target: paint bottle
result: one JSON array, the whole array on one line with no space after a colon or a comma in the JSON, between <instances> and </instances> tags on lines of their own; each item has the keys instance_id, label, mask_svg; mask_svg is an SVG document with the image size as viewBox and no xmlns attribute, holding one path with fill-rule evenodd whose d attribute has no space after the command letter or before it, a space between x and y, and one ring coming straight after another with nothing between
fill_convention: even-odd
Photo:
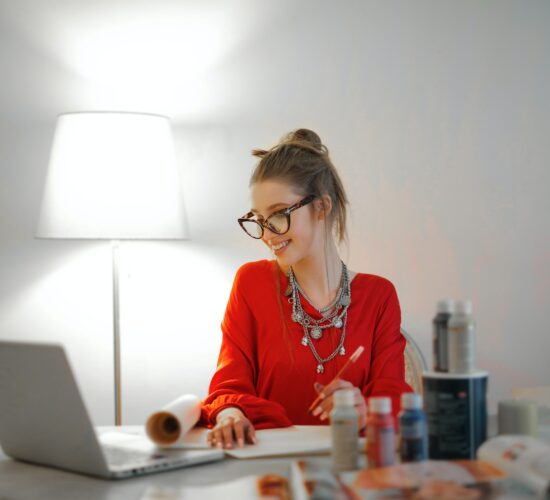
<instances>
[{"instance_id":1,"label":"paint bottle","mask_svg":"<svg viewBox=\"0 0 550 500\"><path fill-rule=\"evenodd\" d=\"M453 311L454 301L450 299L446 299L438 301L437 306L437 313L433 320L433 370L437 372L448 372L448 322Z\"/></svg>"},{"instance_id":2,"label":"paint bottle","mask_svg":"<svg viewBox=\"0 0 550 500\"><path fill-rule=\"evenodd\" d=\"M455 302L454 310L448 322L448 373L463 374L475 372L475 323L472 314L473 307L471 300L460 300Z\"/></svg>"},{"instance_id":3,"label":"paint bottle","mask_svg":"<svg viewBox=\"0 0 550 500\"><path fill-rule=\"evenodd\" d=\"M381 467L394 464L396 456L395 449L395 436L394 421L391 409L391 399L388 397L371 397L368 401L367 436L367 444L366 448L368 465L370 467Z\"/></svg>"},{"instance_id":4,"label":"paint bottle","mask_svg":"<svg viewBox=\"0 0 550 500\"><path fill-rule=\"evenodd\" d=\"M401 411L398 416L400 436L400 442L399 451L401 462L414 462L428 459L427 423L426 416L422 408L422 395L415 393L403 393L401 396Z\"/></svg>"},{"instance_id":5,"label":"paint bottle","mask_svg":"<svg viewBox=\"0 0 550 500\"><path fill-rule=\"evenodd\" d=\"M349 389L342 389L334 392L334 406L330 414L332 443L332 450L333 466L336 471L358 470L359 466L359 450L358 443L359 435L358 422L359 414L354 404L354 392Z\"/></svg>"}]
</instances>

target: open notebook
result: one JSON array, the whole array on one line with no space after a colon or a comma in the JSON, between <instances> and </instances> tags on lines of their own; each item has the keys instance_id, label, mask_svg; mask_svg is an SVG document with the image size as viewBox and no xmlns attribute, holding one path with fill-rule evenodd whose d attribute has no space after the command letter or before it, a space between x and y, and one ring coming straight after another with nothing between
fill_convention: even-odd
<instances>
[{"instance_id":1,"label":"open notebook","mask_svg":"<svg viewBox=\"0 0 550 500\"><path fill-rule=\"evenodd\" d=\"M253 445L247 445L243 448L228 449L224 450L227 455L240 459L280 456L320 453L328 453L331 449L330 426L292 426L294 427L260 430L256 430L257 443ZM120 427L96 427L100 442L111 445L120 444L138 450L150 450L157 447L146 435L143 426L124 426ZM203 449L209 447L206 441L208 429L202 428L192 428L177 445L170 446L171 448L190 449Z\"/></svg>"}]
</instances>

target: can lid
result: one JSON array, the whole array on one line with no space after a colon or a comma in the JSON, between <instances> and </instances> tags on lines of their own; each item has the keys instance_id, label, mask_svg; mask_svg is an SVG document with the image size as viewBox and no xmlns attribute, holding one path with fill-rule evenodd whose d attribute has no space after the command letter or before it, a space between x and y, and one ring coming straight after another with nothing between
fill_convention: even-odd
<instances>
[{"instance_id":1,"label":"can lid","mask_svg":"<svg viewBox=\"0 0 550 500\"><path fill-rule=\"evenodd\" d=\"M452 299L442 299L444 300L439 300L437 303L437 313L452 313L454 308L454 300Z\"/></svg>"},{"instance_id":2,"label":"can lid","mask_svg":"<svg viewBox=\"0 0 550 500\"><path fill-rule=\"evenodd\" d=\"M391 399L388 397L372 397L368 399L368 403L369 411L373 413L387 414L391 412Z\"/></svg>"},{"instance_id":3,"label":"can lid","mask_svg":"<svg viewBox=\"0 0 550 500\"><path fill-rule=\"evenodd\" d=\"M455 303L455 313L464 314L472 314L473 310L472 300L468 299L463 299L465 300L457 300Z\"/></svg>"},{"instance_id":4,"label":"can lid","mask_svg":"<svg viewBox=\"0 0 550 500\"><path fill-rule=\"evenodd\" d=\"M351 389L341 389L334 392L333 396L334 398L334 402L335 406L340 407L347 407L354 406L354 391Z\"/></svg>"},{"instance_id":5,"label":"can lid","mask_svg":"<svg viewBox=\"0 0 550 500\"><path fill-rule=\"evenodd\" d=\"M401 396L401 405L402 409L422 409L422 395L415 393L403 393Z\"/></svg>"}]
</instances>

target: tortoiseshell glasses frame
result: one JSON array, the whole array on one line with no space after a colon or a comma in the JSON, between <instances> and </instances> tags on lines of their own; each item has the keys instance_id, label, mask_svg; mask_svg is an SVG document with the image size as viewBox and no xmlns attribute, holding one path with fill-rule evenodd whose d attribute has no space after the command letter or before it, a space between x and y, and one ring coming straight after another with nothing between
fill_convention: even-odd
<instances>
[{"instance_id":1,"label":"tortoiseshell glasses frame","mask_svg":"<svg viewBox=\"0 0 550 500\"><path fill-rule=\"evenodd\" d=\"M264 221L253 218L255 214L252 211L237 220L239 224L246 234L255 239L262 239L264 232L264 228L268 229L272 232L279 235L287 233L290 228L290 214L294 211L312 202L317 197L314 195L308 195L297 203L285 209L277 211L272 214Z\"/></svg>"}]
</instances>

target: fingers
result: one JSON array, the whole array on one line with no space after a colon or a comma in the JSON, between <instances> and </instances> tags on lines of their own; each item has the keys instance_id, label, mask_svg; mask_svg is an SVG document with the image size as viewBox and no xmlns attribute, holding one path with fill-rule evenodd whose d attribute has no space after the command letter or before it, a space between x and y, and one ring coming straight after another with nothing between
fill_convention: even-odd
<instances>
[{"instance_id":1,"label":"fingers","mask_svg":"<svg viewBox=\"0 0 550 500\"><path fill-rule=\"evenodd\" d=\"M214 431L209 431L206 436L207 444L212 447L216 446L215 445L214 438Z\"/></svg>"},{"instance_id":2,"label":"fingers","mask_svg":"<svg viewBox=\"0 0 550 500\"><path fill-rule=\"evenodd\" d=\"M250 422L246 427L246 432L245 430L247 441L248 443L255 444L257 443L257 440L254 427Z\"/></svg>"},{"instance_id":3,"label":"fingers","mask_svg":"<svg viewBox=\"0 0 550 500\"><path fill-rule=\"evenodd\" d=\"M222 426L222 430L223 448L233 448L233 436L234 438L233 427L234 421L232 417L230 417L226 420L224 420L225 424Z\"/></svg>"},{"instance_id":4,"label":"fingers","mask_svg":"<svg viewBox=\"0 0 550 500\"><path fill-rule=\"evenodd\" d=\"M223 448L223 440L222 435L221 428L218 424L208 435L207 433L207 442L210 446L219 448Z\"/></svg>"},{"instance_id":5,"label":"fingers","mask_svg":"<svg viewBox=\"0 0 550 500\"><path fill-rule=\"evenodd\" d=\"M220 420L216 426L207 434L207 442L210 446L214 447L232 449L236 443L238 447L243 447L245 443L255 444L257 442L255 434L255 429L248 419L244 418L227 417Z\"/></svg>"},{"instance_id":6,"label":"fingers","mask_svg":"<svg viewBox=\"0 0 550 500\"><path fill-rule=\"evenodd\" d=\"M338 378L337 380L324 387L324 393L327 395L312 412L312 416L318 416L321 421L323 421L327 419L334 406L334 398L333 396L335 391L341 389L354 389L354 404L358 409L360 416L364 413L366 419L366 405L364 399L360 390L349 382Z\"/></svg>"},{"instance_id":7,"label":"fingers","mask_svg":"<svg viewBox=\"0 0 550 500\"><path fill-rule=\"evenodd\" d=\"M245 436L244 437L245 429L244 422L243 420L239 420L235 422L234 423L233 428L238 448L242 448L244 446Z\"/></svg>"},{"instance_id":8,"label":"fingers","mask_svg":"<svg viewBox=\"0 0 550 500\"><path fill-rule=\"evenodd\" d=\"M321 403L313 410L312 415L314 416L318 416L321 421L326 420L333 406L333 397L329 395L329 397L321 401Z\"/></svg>"},{"instance_id":9,"label":"fingers","mask_svg":"<svg viewBox=\"0 0 550 500\"><path fill-rule=\"evenodd\" d=\"M329 396L335 391L341 389L349 388L353 388L355 386L349 382L345 380L338 378L326 386L324 388L323 392L327 398Z\"/></svg>"}]
</instances>

